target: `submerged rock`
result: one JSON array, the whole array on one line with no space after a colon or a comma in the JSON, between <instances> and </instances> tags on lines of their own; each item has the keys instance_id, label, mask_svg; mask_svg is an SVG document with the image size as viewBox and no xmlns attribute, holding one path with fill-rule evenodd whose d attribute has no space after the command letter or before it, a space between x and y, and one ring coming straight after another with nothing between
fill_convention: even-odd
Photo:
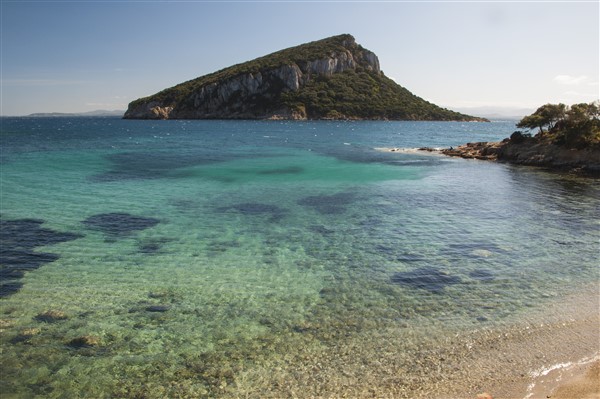
<instances>
[{"instance_id":1,"label":"submerged rock","mask_svg":"<svg viewBox=\"0 0 600 399\"><path fill-rule=\"evenodd\" d=\"M495 279L495 275L490 271L485 269L478 269L469 273L469 277L470 277L476 280L483 281L490 281Z\"/></svg>"},{"instance_id":2,"label":"submerged rock","mask_svg":"<svg viewBox=\"0 0 600 399\"><path fill-rule=\"evenodd\" d=\"M146 311L151 312L157 312L159 313L168 311L172 307L169 305L150 305L145 308Z\"/></svg>"},{"instance_id":3,"label":"submerged rock","mask_svg":"<svg viewBox=\"0 0 600 399\"><path fill-rule=\"evenodd\" d=\"M0 332L4 331L4 329L8 328L13 327L15 323L13 320L5 319L0 319Z\"/></svg>"},{"instance_id":4,"label":"submerged rock","mask_svg":"<svg viewBox=\"0 0 600 399\"><path fill-rule=\"evenodd\" d=\"M149 254L155 254L159 252L161 248L161 243L157 242L148 242L141 244L139 247L139 251L140 253Z\"/></svg>"},{"instance_id":5,"label":"submerged rock","mask_svg":"<svg viewBox=\"0 0 600 399\"><path fill-rule=\"evenodd\" d=\"M14 343L28 342L30 339L39 334L40 334L41 330L40 328L30 328L20 331L18 335L13 338L11 342Z\"/></svg>"},{"instance_id":6,"label":"submerged rock","mask_svg":"<svg viewBox=\"0 0 600 399\"><path fill-rule=\"evenodd\" d=\"M90 229L100 231L109 236L122 236L131 234L138 231L153 227L161 221L155 218L138 216L127 213L122 213L116 212L114 213L108 213L93 215L83 221L83 224Z\"/></svg>"},{"instance_id":7,"label":"submerged rock","mask_svg":"<svg viewBox=\"0 0 600 399\"><path fill-rule=\"evenodd\" d=\"M320 195L304 197L296 202L301 205L310 207L322 214L339 214L346 211L346 206L353 202L356 196L353 193L344 192L331 195Z\"/></svg>"},{"instance_id":8,"label":"submerged rock","mask_svg":"<svg viewBox=\"0 0 600 399\"><path fill-rule=\"evenodd\" d=\"M139 252L148 255L152 255L160 253L164 244L168 243L171 240L164 238L156 238L152 239L148 239L141 242L138 245Z\"/></svg>"},{"instance_id":9,"label":"submerged rock","mask_svg":"<svg viewBox=\"0 0 600 399\"><path fill-rule=\"evenodd\" d=\"M335 230L327 228L327 227L320 225L312 225L314 226L309 226L309 230L315 233L321 234L321 235L325 236L329 236L335 233Z\"/></svg>"},{"instance_id":10,"label":"submerged rock","mask_svg":"<svg viewBox=\"0 0 600 399\"><path fill-rule=\"evenodd\" d=\"M95 347L99 346L101 342L99 337L91 335L84 335L86 336L81 336L73 339L68 342L67 345L68 346L75 349Z\"/></svg>"},{"instance_id":11,"label":"submerged rock","mask_svg":"<svg viewBox=\"0 0 600 399\"><path fill-rule=\"evenodd\" d=\"M448 286L460 283L462 281L459 277L451 275L444 271L434 267L424 267L405 272L397 272L391 277L391 281L396 284L407 286L411 288L423 289L432 292L440 292Z\"/></svg>"},{"instance_id":12,"label":"submerged rock","mask_svg":"<svg viewBox=\"0 0 600 399\"><path fill-rule=\"evenodd\" d=\"M52 323L59 321L65 320L69 318L67 314L66 315L63 311L57 310L48 310L48 311L41 313L34 317L34 319L41 322Z\"/></svg>"}]
</instances>

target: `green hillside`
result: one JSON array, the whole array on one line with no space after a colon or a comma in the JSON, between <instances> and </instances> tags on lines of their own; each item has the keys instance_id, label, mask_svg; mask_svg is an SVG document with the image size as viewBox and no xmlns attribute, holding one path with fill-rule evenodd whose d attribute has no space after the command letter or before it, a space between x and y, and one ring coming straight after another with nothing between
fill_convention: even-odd
<instances>
[{"instance_id":1,"label":"green hillside","mask_svg":"<svg viewBox=\"0 0 600 399\"><path fill-rule=\"evenodd\" d=\"M357 44L351 35L344 34L286 49L185 82L130 103L124 118L141 119L313 119L381 119L404 120L458 120L463 121L484 120L441 108L416 96L384 75L379 69L379 63L375 54Z\"/></svg>"}]
</instances>

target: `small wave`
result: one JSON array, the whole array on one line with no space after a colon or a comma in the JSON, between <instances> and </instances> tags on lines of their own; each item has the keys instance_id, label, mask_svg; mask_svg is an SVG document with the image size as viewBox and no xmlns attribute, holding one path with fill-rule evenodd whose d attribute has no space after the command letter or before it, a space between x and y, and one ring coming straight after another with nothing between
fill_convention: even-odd
<instances>
[{"instance_id":1,"label":"small wave","mask_svg":"<svg viewBox=\"0 0 600 399\"><path fill-rule=\"evenodd\" d=\"M374 150L382 152L393 152L409 154L437 154L442 148L433 147L421 148L413 148L381 147L375 147Z\"/></svg>"},{"instance_id":2,"label":"small wave","mask_svg":"<svg viewBox=\"0 0 600 399\"><path fill-rule=\"evenodd\" d=\"M574 367L579 366L583 366L596 361L600 360L600 354L596 354L595 356L583 358L578 361L574 362L557 363L548 367L543 367L537 370L529 372L530 377L535 380L548 375L550 373L556 370L568 370ZM527 390L527 394L523 399L530 399L534 394L533 390L534 390L537 381L529 383Z\"/></svg>"}]
</instances>

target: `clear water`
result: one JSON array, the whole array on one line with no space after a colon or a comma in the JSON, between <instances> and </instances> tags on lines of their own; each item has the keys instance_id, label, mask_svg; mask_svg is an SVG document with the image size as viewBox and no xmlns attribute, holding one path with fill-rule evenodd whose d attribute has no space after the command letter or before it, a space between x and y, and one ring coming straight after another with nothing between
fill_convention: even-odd
<instances>
[{"instance_id":1,"label":"clear water","mask_svg":"<svg viewBox=\"0 0 600 399\"><path fill-rule=\"evenodd\" d=\"M454 338L481 329L498 330L530 323L530 316L547 303L599 282L598 261L600 186L593 180L550 173L536 169L422 154L378 152L374 147L449 147L472 141L502 140L514 130L514 123L161 121L127 121L110 118L3 118L1 137L2 298L0 304L3 397L303 397L397 393L408 397L436 382L441 360L435 353L462 355ZM47 311L62 312L62 317L41 317ZM368 391L375 380L382 391ZM88 345L73 339L89 336Z\"/></svg>"}]
</instances>

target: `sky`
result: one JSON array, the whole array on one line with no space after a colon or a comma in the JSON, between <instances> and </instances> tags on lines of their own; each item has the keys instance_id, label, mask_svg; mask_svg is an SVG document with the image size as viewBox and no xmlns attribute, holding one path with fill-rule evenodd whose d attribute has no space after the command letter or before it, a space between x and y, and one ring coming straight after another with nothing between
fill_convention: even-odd
<instances>
[{"instance_id":1,"label":"sky","mask_svg":"<svg viewBox=\"0 0 600 399\"><path fill-rule=\"evenodd\" d=\"M0 116L14 116L40 112L83 112L95 110L125 110L129 102L191 79L289 47L343 33L352 34L358 43L377 54L384 73L415 94L438 105L453 109L488 106L492 109L534 109L543 104L562 102L568 104L596 101L599 97L599 1L319 1L185 1L70 0L58 1L1 0L1 91Z\"/></svg>"}]
</instances>

